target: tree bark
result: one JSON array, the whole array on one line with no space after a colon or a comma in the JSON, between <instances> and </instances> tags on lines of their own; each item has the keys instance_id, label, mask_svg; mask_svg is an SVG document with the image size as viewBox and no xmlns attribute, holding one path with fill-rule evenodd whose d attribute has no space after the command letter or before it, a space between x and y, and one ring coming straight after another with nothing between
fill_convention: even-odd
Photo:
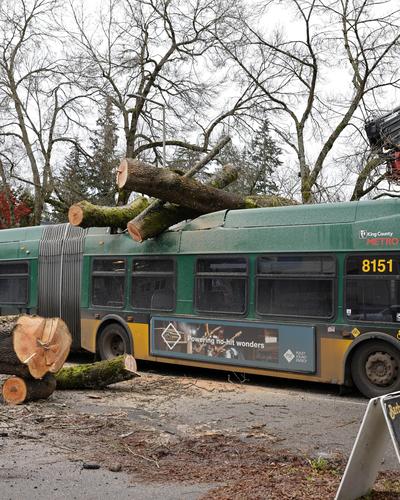
<instances>
[{"instance_id":1,"label":"tree bark","mask_svg":"<svg viewBox=\"0 0 400 500\"><path fill-rule=\"evenodd\" d=\"M224 209L232 209L249 208L255 206L252 202L248 202L242 196L205 185L191 178L181 176L167 169L161 169L137 160L129 159L124 159L121 163L117 180L118 187L152 196L173 204L181 205L194 210L201 214L217 211Z\"/></svg>"},{"instance_id":2,"label":"tree bark","mask_svg":"<svg viewBox=\"0 0 400 500\"><path fill-rule=\"evenodd\" d=\"M136 362L132 355L123 355L111 360L102 361L90 364L63 368L56 375L57 385L57 389L62 390L89 389L100 389L115 383L128 380L140 376L137 372Z\"/></svg>"},{"instance_id":3,"label":"tree bark","mask_svg":"<svg viewBox=\"0 0 400 500\"><path fill-rule=\"evenodd\" d=\"M27 376L27 370L34 379L41 379L47 372L54 373L59 371L68 356L72 340L71 336L65 323L59 318L42 318L38 316L8 316L0 317L0 372L2 368L5 373Z\"/></svg>"},{"instance_id":4,"label":"tree bark","mask_svg":"<svg viewBox=\"0 0 400 500\"><path fill-rule=\"evenodd\" d=\"M15 327L19 317L17 316L2 316L0 319L0 363L6 365L10 367L15 366L21 367L21 366L21 362L17 356L13 348L13 340L12 333ZM14 372L6 371L1 373L14 374ZM26 365L22 365L23 369Z\"/></svg>"},{"instance_id":5,"label":"tree bark","mask_svg":"<svg viewBox=\"0 0 400 500\"><path fill-rule=\"evenodd\" d=\"M141 242L152 237L156 236L168 228L184 220L195 218L202 214L195 210L168 203L164 205L160 203L156 204L152 204L144 211L139 214L132 220L128 222L127 227L129 233L134 240ZM217 189L222 189L236 180L238 175L238 169L229 164L223 167L210 181L207 185Z\"/></svg>"},{"instance_id":6,"label":"tree bark","mask_svg":"<svg viewBox=\"0 0 400 500\"><path fill-rule=\"evenodd\" d=\"M195 210L168 203L164 205L156 205L143 215L140 214L132 220L128 222L127 227L129 233L133 240L141 242L158 235L170 227L184 220L196 218L201 214Z\"/></svg>"},{"instance_id":7,"label":"tree bark","mask_svg":"<svg viewBox=\"0 0 400 500\"><path fill-rule=\"evenodd\" d=\"M125 206L113 207L96 206L87 201L82 201L71 206L68 214L69 222L73 225L85 228L90 227L117 227L125 229L127 222L144 210L148 206L149 202L145 197L139 197L130 204Z\"/></svg>"},{"instance_id":8,"label":"tree bark","mask_svg":"<svg viewBox=\"0 0 400 500\"><path fill-rule=\"evenodd\" d=\"M54 375L48 373L42 380L28 379L13 376L5 381L2 388L2 394L5 402L9 404L19 404L40 399L46 399L53 393L56 388L56 379Z\"/></svg>"},{"instance_id":9,"label":"tree bark","mask_svg":"<svg viewBox=\"0 0 400 500\"><path fill-rule=\"evenodd\" d=\"M19 364L13 364L5 362L0 362L0 372L1 374L10 375L15 375L19 377L25 378L29 378L30 374L28 366L20 363L19 361Z\"/></svg>"},{"instance_id":10,"label":"tree bark","mask_svg":"<svg viewBox=\"0 0 400 500\"><path fill-rule=\"evenodd\" d=\"M24 368L19 376L14 376L6 380L2 388L3 399L10 404L19 404L40 399L44 399L50 396L56 388L60 390L101 389L106 387L112 384L132 379L139 376L135 359L130 355L124 355L111 360L103 361L95 363L64 368L54 375L48 372L43 379L39 380L32 378L27 368L22 365L21 367L16 366L12 367L17 370Z\"/></svg>"}]
</instances>

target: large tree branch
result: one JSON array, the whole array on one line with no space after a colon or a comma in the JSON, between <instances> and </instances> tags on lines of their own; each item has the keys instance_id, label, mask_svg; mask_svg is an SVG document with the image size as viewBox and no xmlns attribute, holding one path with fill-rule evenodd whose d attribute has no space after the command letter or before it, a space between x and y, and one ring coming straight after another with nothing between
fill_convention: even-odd
<instances>
[{"instance_id":1,"label":"large tree branch","mask_svg":"<svg viewBox=\"0 0 400 500\"><path fill-rule=\"evenodd\" d=\"M385 161L380 157L375 157L368 160L361 172L359 174L351 197L351 201L359 200L369 192L373 190L385 177L385 175L379 176L366 190L364 187L367 180L375 169Z\"/></svg>"},{"instance_id":2,"label":"large tree branch","mask_svg":"<svg viewBox=\"0 0 400 500\"><path fill-rule=\"evenodd\" d=\"M348 109L343 117L334 129L329 136L327 140L324 144L314 164L313 169L311 173L310 181L311 187L315 182L322 169L325 160L339 136L347 126L349 123L360 103L364 94L364 86L361 86L357 91Z\"/></svg>"}]
</instances>

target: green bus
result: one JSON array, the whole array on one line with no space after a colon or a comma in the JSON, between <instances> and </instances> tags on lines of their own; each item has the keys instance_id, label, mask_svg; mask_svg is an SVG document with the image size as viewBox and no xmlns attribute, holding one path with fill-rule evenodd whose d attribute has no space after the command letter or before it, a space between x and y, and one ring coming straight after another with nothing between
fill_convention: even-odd
<instances>
[{"instance_id":1,"label":"green bus","mask_svg":"<svg viewBox=\"0 0 400 500\"><path fill-rule=\"evenodd\" d=\"M73 337L73 348L88 350L105 359L130 351L137 359L287 378L347 385L354 383L367 398L400 390L400 199L245 210L226 210L202 216L143 243L136 243L126 233L114 234L107 228L80 229L67 224L0 230L0 314L29 313L49 317L60 316L67 322Z\"/></svg>"}]
</instances>

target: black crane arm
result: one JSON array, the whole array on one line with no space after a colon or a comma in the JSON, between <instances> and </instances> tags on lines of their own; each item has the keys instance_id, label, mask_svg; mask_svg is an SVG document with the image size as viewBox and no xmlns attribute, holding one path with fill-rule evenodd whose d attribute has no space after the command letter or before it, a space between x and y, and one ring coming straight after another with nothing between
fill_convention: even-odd
<instances>
[{"instance_id":1,"label":"black crane arm","mask_svg":"<svg viewBox=\"0 0 400 500\"><path fill-rule=\"evenodd\" d=\"M372 148L376 149L393 150L400 150L400 107L397 107L392 111L377 118L368 120L365 125L365 128L368 139Z\"/></svg>"}]
</instances>

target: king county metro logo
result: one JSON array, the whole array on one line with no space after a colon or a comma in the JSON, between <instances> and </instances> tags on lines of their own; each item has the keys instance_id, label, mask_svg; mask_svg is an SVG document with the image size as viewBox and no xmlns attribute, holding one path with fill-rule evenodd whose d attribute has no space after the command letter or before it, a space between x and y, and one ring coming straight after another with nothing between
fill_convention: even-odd
<instances>
[{"instance_id":1,"label":"king county metro logo","mask_svg":"<svg viewBox=\"0 0 400 500\"><path fill-rule=\"evenodd\" d=\"M376 231L360 230L359 233L359 237L360 239L379 238L392 238L393 236L393 232L391 231L384 231L386 232Z\"/></svg>"}]
</instances>

